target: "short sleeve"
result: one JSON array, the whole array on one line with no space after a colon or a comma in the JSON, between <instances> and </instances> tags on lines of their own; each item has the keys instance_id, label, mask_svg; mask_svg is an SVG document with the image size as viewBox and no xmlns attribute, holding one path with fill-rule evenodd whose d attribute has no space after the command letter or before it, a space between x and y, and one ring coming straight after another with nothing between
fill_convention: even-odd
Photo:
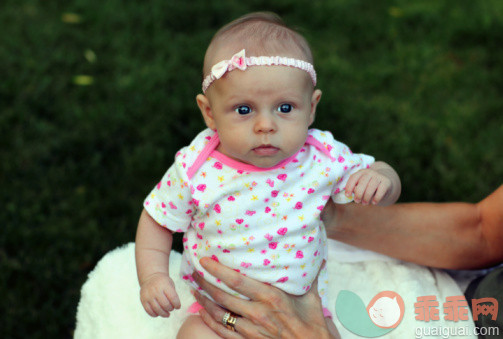
<instances>
[{"instance_id":1,"label":"short sleeve","mask_svg":"<svg viewBox=\"0 0 503 339\"><path fill-rule=\"evenodd\" d=\"M352 198L345 197L345 187L350 176L354 173L362 169L366 169L375 162L375 158L369 155L353 153L348 146L334 139L331 133L327 131L321 133L318 137L322 139L324 146L329 152L337 168L337 176L335 184L332 191L332 198L335 203L348 203L354 200Z\"/></svg>"},{"instance_id":2,"label":"short sleeve","mask_svg":"<svg viewBox=\"0 0 503 339\"><path fill-rule=\"evenodd\" d=\"M342 176L338 178L338 180L333 190L332 194L332 198L335 203L343 204L353 201L353 197L349 198L345 195L345 187L350 176L360 170L368 168L375 162L375 158L371 156L364 154L358 154L352 153L348 147L344 145L342 152L336 156L337 161L343 168Z\"/></svg>"},{"instance_id":3,"label":"short sleeve","mask_svg":"<svg viewBox=\"0 0 503 339\"><path fill-rule=\"evenodd\" d=\"M310 129L308 135L316 140L317 148L321 150L329 156L332 162L334 171L331 171L335 177L335 183L333 186L331 194L332 198L335 203L347 203L354 200L345 196L345 191L344 189L349 178L352 174L362 169L365 169L375 162L374 157L364 154L354 154L347 145L336 140L329 131L323 131L316 129Z\"/></svg>"},{"instance_id":4,"label":"short sleeve","mask_svg":"<svg viewBox=\"0 0 503 339\"><path fill-rule=\"evenodd\" d=\"M185 232L190 224L191 218L194 212L189 182L186 173L185 164L176 160L175 163L170 167L161 180L154 188L146 198L143 205L145 209L156 222L174 232ZM177 158L181 155L178 153Z\"/></svg>"}]
</instances>

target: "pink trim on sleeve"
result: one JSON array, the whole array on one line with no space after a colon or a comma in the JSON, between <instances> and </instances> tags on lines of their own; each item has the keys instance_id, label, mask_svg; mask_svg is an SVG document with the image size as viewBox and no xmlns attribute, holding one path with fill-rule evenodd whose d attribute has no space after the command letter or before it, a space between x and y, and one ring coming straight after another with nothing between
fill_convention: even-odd
<instances>
[{"instance_id":1,"label":"pink trim on sleeve","mask_svg":"<svg viewBox=\"0 0 503 339\"><path fill-rule=\"evenodd\" d=\"M219 140L218 133L215 132L215 133L203 149L194 162L189 168L187 171L187 175L189 179L193 179L192 178L197 171L202 165L214 150L216 149L220 142Z\"/></svg>"},{"instance_id":2,"label":"pink trim on sleeve","mask_svg":"<svg viewBox=\"0 0 503 339\"><path fill-rule=\"evenodd\" d=\"M311 135L308 135L307 139L306 140L306 144L309 144L313 146L326 155L333 161L336 161L336 159L331 155L329 150L318 140Z\"/></svg>"}]
</instances>

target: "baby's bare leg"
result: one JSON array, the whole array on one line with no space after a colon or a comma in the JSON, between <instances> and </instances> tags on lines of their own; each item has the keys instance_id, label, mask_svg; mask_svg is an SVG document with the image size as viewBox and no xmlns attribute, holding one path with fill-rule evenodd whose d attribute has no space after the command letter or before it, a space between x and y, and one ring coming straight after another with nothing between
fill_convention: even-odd
<instances>
[{"instance_id":1,"label":"baby's bare leg","mask_svg":"<svg viewBox=\"0 0 503 339\"><path fill-rule=\"evenodd\" d=\"M221 338L207 326L199 315L190 315L184 322L179 330L176 339L183 339L185 338L192 339L200 338L204 339Z\"/></svg>"}]
</instances>

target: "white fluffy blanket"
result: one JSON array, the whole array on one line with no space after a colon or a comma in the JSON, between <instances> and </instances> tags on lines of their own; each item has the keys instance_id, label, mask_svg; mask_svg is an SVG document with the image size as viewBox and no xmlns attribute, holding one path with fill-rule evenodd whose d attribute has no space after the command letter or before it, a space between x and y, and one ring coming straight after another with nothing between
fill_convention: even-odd
<instances>
[{"instance_id":1,"label":"white fluffy blanket","mask_svg":"<svg viewBox=\"0 0 503 339\"><path fill-rule=\"evenodd\" d=\"M340 290L348 290L356 293L366 305L378 293L385 290L395 291L404 299L405 312L402 322L396 328L381 338L418 338L420 333L431 333L427 338L441 338L447 329L459 334L467 332L473 333L473 321L445 321L442 305L448 296L455 296L463 294L452 278L445 272L391 259L381 260L377 258L363 262L340 262L329 259L328 272L331 279L330 285L329 308L334 315L334 320L343 338L361 338L346 330L338 320L335 311L336 298ZM173 251L170 260L170 270L182 303L182 309L176 311L168 318L150 318L143 309L139 300L139 286L137 280L134 255L134 244L130 243L107 254L90 274L81 291L81 299L78 306L75 339L124 338L174 338L184 319L188 314L186 310L194 300L187 285L178 278L181 255ZM440 320L427 322L415 320L415 305L419 296L435 295L439 303L439 312ZM458 336L464 338L477 338L474 336Z\"/></svg>"}]
</instances>

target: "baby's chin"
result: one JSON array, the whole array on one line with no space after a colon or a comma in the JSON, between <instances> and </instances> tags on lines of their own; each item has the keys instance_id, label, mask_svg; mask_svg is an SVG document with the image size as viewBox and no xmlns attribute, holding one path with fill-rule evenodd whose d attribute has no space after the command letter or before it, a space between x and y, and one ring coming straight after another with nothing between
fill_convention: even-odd
<instances>
[{"instance_id":1,"label":"baby's chin","mask_svg":"<svg viewBox=\"0 0 503 339\"><path fill-rule=\"evenodd\" d=\"M265 170L270 168L274 168L282 163L288 159L290 157L279 157L275 156L277 157L263 157L252 159L248 159L250 160L246 162L251 165Z\"/></svg>"},{"instance_id":2,"label":"baby's chin","mask_svg":"<svg viewBox=\"0 0 503 339\"><path fill-rule=\"evenodd\" d=\"M252 159L248 159L247 163L256 167L263 169L275 168L276 167L287 163L297 154L295 153L290 155L290 154L285 156L284 153L282 154L277 154L276 156L272 157L260 157Z\"/></svg>"},{"instance_id":3,"label":"baby's chin","mask_svg":"<svg viewBox=\"0 0 503 339\"><path fill-rule=\"evenodd\" d=\"M279 164L284 160L280 160L278 161L260 161L246 162L250 165L254 166L258 168L265 169L273 168Z\"/></svg>"},{"instance_id":4,"label":"baby's chin","mask_svg":"<svg viewBox=\"0 0 503 339\"><path fill-rule=\"evenodd\" d=\"M265 170L274 168L289 160L295 153L292 155L285 155L282 150L279 149L274 155L269 155L262 154L260 155L252 151L246 155L237 156L233 157L224 153L224 154L232 159L244 164L248 165Z\"/></svg>"}]
</instances>

